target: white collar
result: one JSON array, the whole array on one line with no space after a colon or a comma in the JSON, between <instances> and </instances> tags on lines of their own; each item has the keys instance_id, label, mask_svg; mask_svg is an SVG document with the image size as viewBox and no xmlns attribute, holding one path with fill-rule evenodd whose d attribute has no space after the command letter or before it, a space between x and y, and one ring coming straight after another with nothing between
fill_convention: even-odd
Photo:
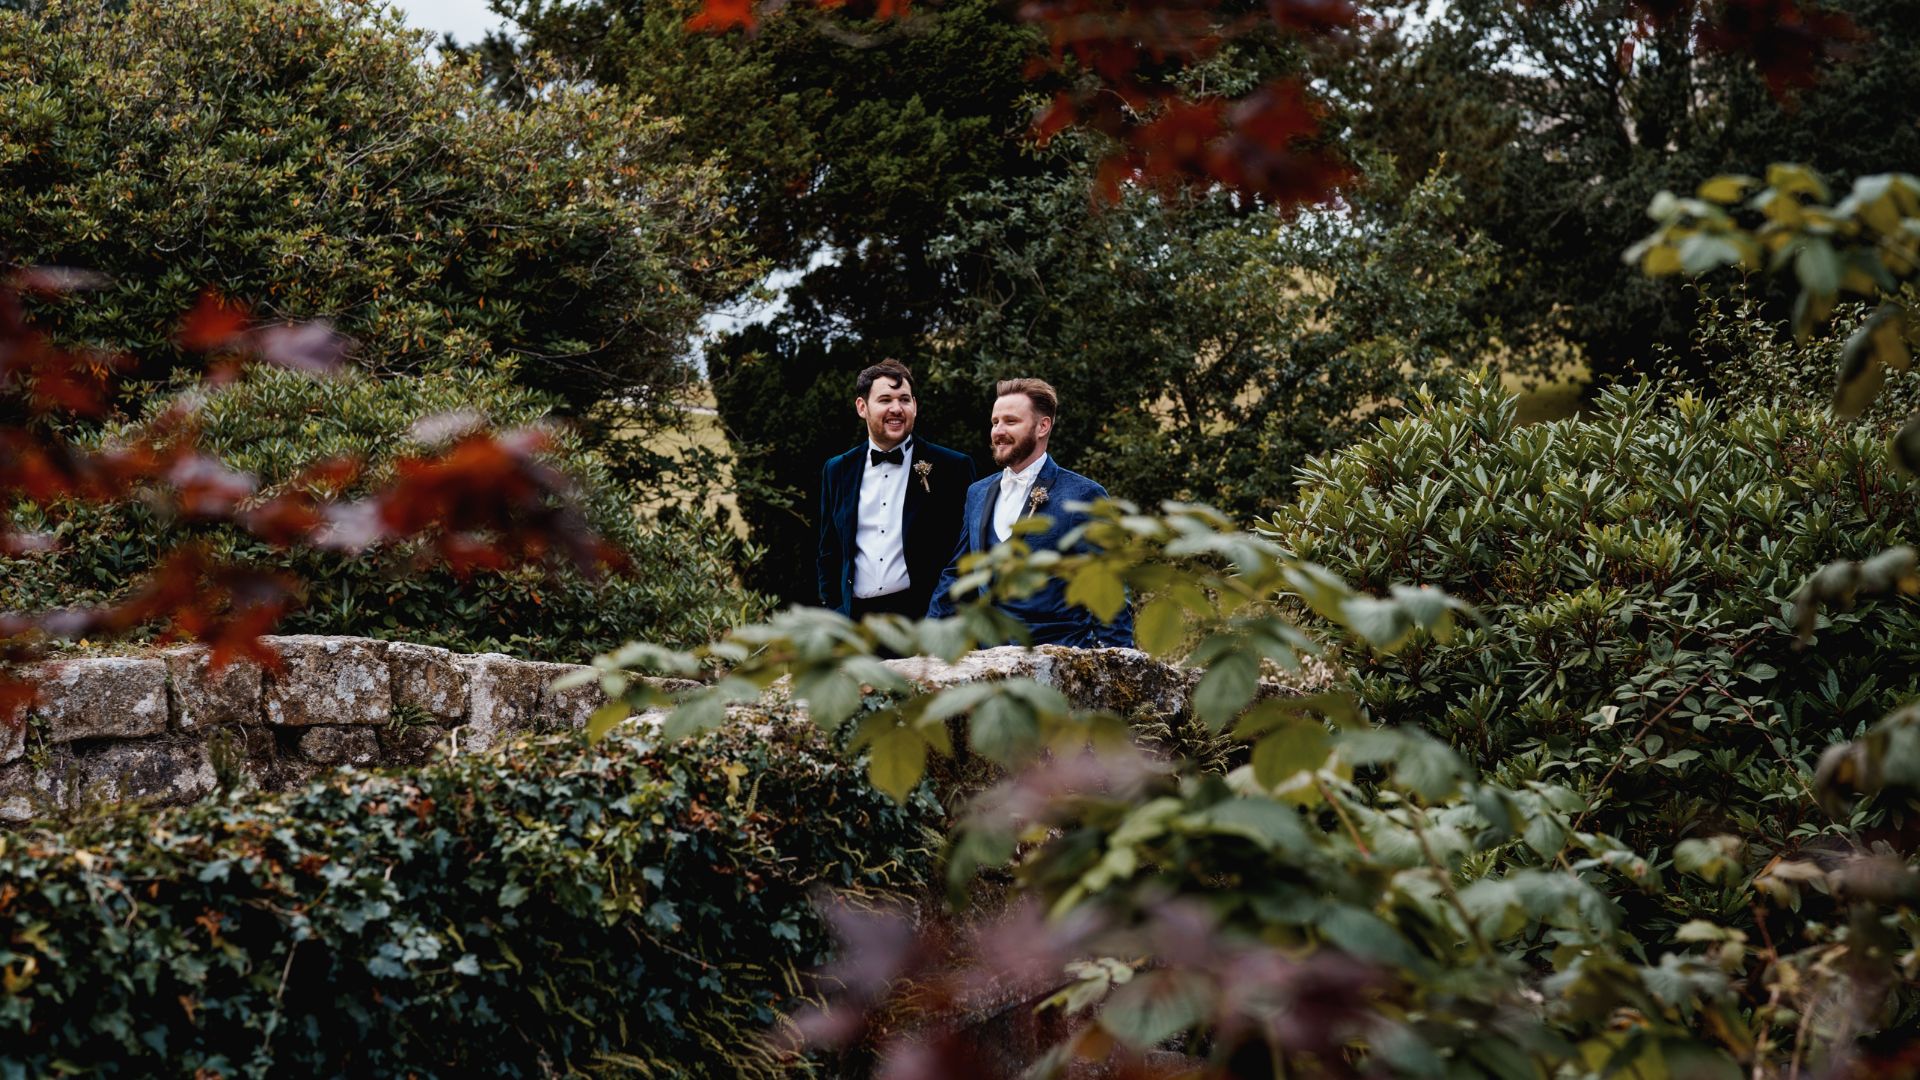
<instances>
[{"instance_id":1,"label":"white collar","mask_svg":"<svg viewBox=\"0 0 1920 1080\"><path fill-rule=\"evenodd\" d=\"M1048 460L1049 455L1044 451L1039 457L1024 470L1016 472L1009 467L1003 467L1003 481L1010 481L1015 484L1023 486L1032 482Z\"/></svg>"}]
</instances>

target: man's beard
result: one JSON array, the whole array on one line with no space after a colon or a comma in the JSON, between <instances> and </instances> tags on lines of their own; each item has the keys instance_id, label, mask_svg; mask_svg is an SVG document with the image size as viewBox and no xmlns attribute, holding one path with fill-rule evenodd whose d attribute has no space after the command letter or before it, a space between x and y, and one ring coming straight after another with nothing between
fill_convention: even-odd
<instances>
[{"instance_id":1,"label":"man's beard","mask_svg":"<svg viewBox=\"0 0 1920 1080\"><path fill-rule=\"evenodd\" d=\"M885 427L885 419L880 413L871 413L868 419L869 437L877 444L884 444L890 438ZM899 444L903 444L913 434L914 418L904 418L903 430L899 438Z\"/></svg>"},{"instance_id":2,"label":"man's beard","mask_svg":"<svg viewBox=\"0 0 1920 1080\"><path fill-rule=\"evenodd\" d=\"M992 446L991 451L995 464L1004 467L1026 460L1037 447L1037 434L1031 434L1026 437L1008 444L995 442Z\"/></svg>"}]
</instances>

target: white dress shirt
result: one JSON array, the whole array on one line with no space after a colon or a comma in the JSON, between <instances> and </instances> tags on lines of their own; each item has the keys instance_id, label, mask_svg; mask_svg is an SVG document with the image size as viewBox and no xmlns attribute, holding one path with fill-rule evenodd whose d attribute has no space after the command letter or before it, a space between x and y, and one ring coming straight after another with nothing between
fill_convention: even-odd
<instances>
[{"instance_id":1,"label":"white dress shirt","mask_svg":"<svg viewBox=\"0 0 1920 1080\"><path fill-rule=\"evenodd\" d=\"M865 599L888 595L906 589L910 582L904 551L904 507L913 460L912 440L910 436L902 445L904 456L901 464L874 464L870 453L865 457L860 490L855 548L853 594L856 598ZM882 449L869 440L870 451Z\"/></svg>"},{"instance_id":2,"label":"white dress shirt","mask_svg":"<svg viewBox=\"0 0 1920 1080\"><path fill-rule=\"evenodd\" d=\"M993 511L993 532L997 541L1006 541L1011 534L1012 526L1025 512L1033 484L1049 456L1044 452L1024 470L1016 473L1010 468L1003 469L999 495Z\"/></svg>"}]
</instances>

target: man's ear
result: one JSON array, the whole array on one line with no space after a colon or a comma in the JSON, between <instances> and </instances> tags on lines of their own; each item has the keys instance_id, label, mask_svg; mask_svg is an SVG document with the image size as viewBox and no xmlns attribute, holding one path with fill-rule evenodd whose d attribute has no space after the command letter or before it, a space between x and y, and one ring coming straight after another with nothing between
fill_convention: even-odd
<instances>
[{"instance_id":1,"label":"man's ear","mask_svg":"<svg viewBox=\"0 0 1920 1080\"><path fill-rule=\"evenodd\" d=\"M857 414L862 420L866 419L868 410L867 401L863 398L856 396L855 405Z\"/></svg>"},{"instance_id":2,"label":"man's ear","mask_svg":"<svg viewBox=\"0 0 1920 1080\"><path fill-rule=\"evenodd\" d=\"M1036 438L1041 439L1049 438L1053 425L1053 418L1048 416L1040 416L1037 420L1036 427L1037 433Z\"/></svg>"}]
</instances>

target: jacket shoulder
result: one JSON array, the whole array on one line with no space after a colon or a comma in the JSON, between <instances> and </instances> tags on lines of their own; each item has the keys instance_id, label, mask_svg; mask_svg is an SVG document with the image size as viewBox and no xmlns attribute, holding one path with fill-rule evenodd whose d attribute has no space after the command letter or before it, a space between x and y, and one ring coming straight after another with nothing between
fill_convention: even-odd
<instances>
[{"instance_id":1,"label":"jacket shoulder","mask_svg":"<svg viewBox=\"0 0 1920 1080\"><path fill-rule=\"evenodd\" d=\"M966 454L929 442L918 442L915 448L916 454L923 455L926 459L944 462L950 464L957 465L970 460Z\"/></svg>"},{"instance_id":2,"label":"jacket shoulder","mask_svg":"<svg viewBox=\"0 0 1920 1080\"><path fill-rule=\"evenodd\" d=\"M866 445L862 443L830 458L826 462L824 468L829 471L839 467L855 457Z\"/></svg>"},{"instance_id":3,"label":"jacket shoulder","mask_svg":"<svg viewBox=\"0 0 1920 1080\"><path fill-rule=\"evenodd\" d=\"M1104 486L1086 476L1060 466L1055 482L1055 486L1062 489L1062 494L1071 493L1077 497L1096 499L1108 497L1108 493Z\"/></svg>"}]
</instances>

